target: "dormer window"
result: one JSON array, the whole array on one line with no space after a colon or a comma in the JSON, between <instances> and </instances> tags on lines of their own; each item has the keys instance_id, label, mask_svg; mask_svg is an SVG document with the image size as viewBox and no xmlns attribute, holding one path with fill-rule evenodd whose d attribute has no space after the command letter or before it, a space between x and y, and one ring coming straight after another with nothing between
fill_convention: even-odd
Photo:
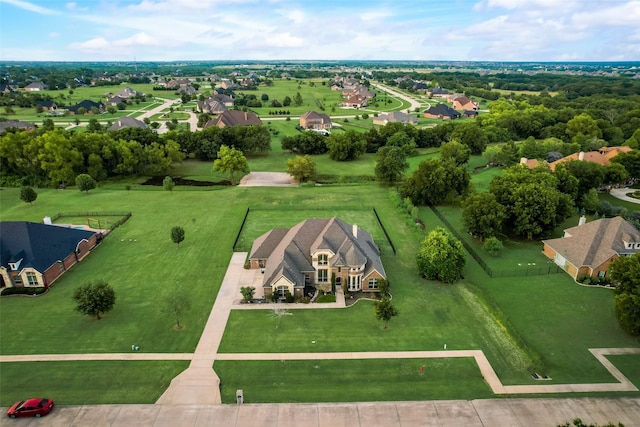
<instances>
[{"instance_id":1,"label":"dormer window","mask_svg":"<svg viewBox=\"0 0 640 427\"><path fill-rule=\"evenodd\" d=\"M15 262L11 262L9 263L9 267L11 271L18 271L19 268L21 263L22 259L19 260Z\"/></svg>"},{"instance_id":2,"label":"dormer window","mask_svg":"<svg viewBox=\"0 0 640 427\"><path fill-rule=\"evenodd\" d=\"M318 265L328 265L328 255L326 254L322 254L318 255Z\"/></svg>"}]
</instances>

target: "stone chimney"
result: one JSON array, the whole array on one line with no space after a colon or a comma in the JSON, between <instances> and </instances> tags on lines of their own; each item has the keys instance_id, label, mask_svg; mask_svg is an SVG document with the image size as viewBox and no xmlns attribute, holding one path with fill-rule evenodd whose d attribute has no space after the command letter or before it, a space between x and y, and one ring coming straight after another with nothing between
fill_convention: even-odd
<instances>
[{"instance_id":1,"label":"stone chimney","mask_svg":"<svg viewBox=\"0 0 640 427\"><path fill-rule=\"evenodd\" d=\"M579 152L578 160L580 161L584 161L584 158L585 154L582 150L581 152Z\"/></svg>"},{"instance_id":2,"label":"stone chimney","mask_svg":"<svg viewBox=\"0 0 640 427\"><path fill-rule=\"evenodd\" d=\"M579 222L578 226L584 225L586 222L586 217L587 216L583 215L579 218Z\"/></svg>"},{"instance_id":3,"label":"stone chimney","mask_svg":"<svg viewBox=\"0 0 640 427\"><path fill-rule=\"evenodd\" d=\"M358 235L358 228L357 224L353 224L352 231L353 236L357 239Z\"/></svg>"}]
</instances>

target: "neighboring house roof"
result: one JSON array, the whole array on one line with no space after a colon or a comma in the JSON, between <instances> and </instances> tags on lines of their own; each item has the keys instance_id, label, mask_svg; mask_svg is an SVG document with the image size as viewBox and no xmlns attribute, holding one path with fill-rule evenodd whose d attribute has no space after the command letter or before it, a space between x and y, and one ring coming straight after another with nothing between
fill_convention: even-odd
<instances>
[{"instance_id":1,"label":"neighboring house roof","mask_svg":"<svg viewBox=\"0 0 640 427\"><path fill-rule=\"evenodd\" d=\"M129 87L125 87L117 93L115 95L125 99L133 97L137 94L137 91Z\"/></svg>"},{"instance_id":2,"label":"neighboring house roof","mask_svg":"<svg viewBox=\"0 0 640 427\"><path fill-rule=\"evenodd\" d=\"M45 90L46 88L46 86L41 82L33 82L26 86L25 87L24 89L28 91L36 91Z\"/></svg>"},{"instance_id":3,"label":"neighboring house roof","mask_svg":"<svg viewBox=\"0 0 640 427\"><path fill-rule=\"evenodd\" d=\"M126 99L116 95L110 98L107 101L106 100L107 104L114 106L120 103L126 102Z\"/></svg>"},{"instance_id":4,"label":"neighboring house roof","mask_svg":"<svg viewBox=\"0 0 640 427\"><path fill-rule=\"evenodd\" d=\"M551 248L578 268L583 266L598 267L615 255L640 253L640 248L636 248L636 244L640 244L640 231L621 217L605 218L593 221L574 227L565 230L565 237L556 239L544 240L543 243ZM625 243L634 242L634 249L625 248Z\"/></svg>"},{"instance_id":5,"label":"neighboring house roof","mask_svg":"<svg viewBox=\"0 0 640 427\"><path fill-rule=\"evenodd\" d=\"M536 159L527 159L526 157L522 157L520 160L520 164L527 166L527 168L532 169L538 166L541 163Z\"/></svg>"},{"instance_id":6,"label":"neighboring house roof","mask_svg":"<svg viewBox=\"0 0 640 427\"><path fill-rule=\"evenodd\" d=\"M602 154L598 151L592 151L590 152L584 152L574 153L564 157L551 163L550 162L550 167L553 171L558 164L570 161L585 161L592 162L600 164L607 167L610 163L609 159Z\"/></svg>"},{"instance_id":7,"label":"neighboring house roof","mask_svg":"<svg viewBox=\"0 0 640 427\"><path fill-rule=\"evenodd\" d=\"M84 108L86 112L87 111L91 111L92 108L96 108L100 110L104 108L104 104L89 100L84 100L73 106L69 106L65 108L71 112L77 113L77 112L79 108Z\"/></svg>"},{"instance_id":8,"label":"neighboring house roof","mask_svg":"<svg viewBox=\"0 0 640 427\"><path fill-rule=\"evenodd\" d=\"M40 101L36 101L36 105L47 109L53 109L57 108L57 103L56 105L55 101L46 100L42 100Z\"/></svg>"},{"instance_id":9,"label":"neighboring house roof","mask_svg":"<svg viewBox=\"0 0 640 427\"><path fill-rule=\"evenodd\" d=\"M378 116L373 119L373 124L385 124L390 122L392 123L397 122L406 124L409 123L414 125L418 123L418 119L413 116L399 111L395 111L387 114L383 114Z\"/></svg>"},{"instance_id":10,"label":"neighboring house roof","mask_svg":"<svg viewBox=\"0 0 640 427\"><path fill-rule=\"evenodd\" d=\"M430 107L423 113L428 114L435 116L440 116L447 117L456 118L460 117L460 113L454 109L444 104L439 104Z\"/></svg>"},{"instance_id":11,"label":"neighboring house roof","mask_svg":"<svg viewBox=\"0 0 640 427\"><path fill-rule=\"evenodd\" d=\"M7 129L18 129L31 130L37 127L33 124L28 122L13 120L7 120L5 121L0 121L0 134L5 133Z\"/></svg>"},{"instance_id":12,"label":"neighboring house roof","mask_svg":"<svg viewBox=\"0 0 640 427\"><path fill-rule=\"evenodd\" d=\"M0 251L1 265L10 271L9 263L19 263L17 270L21 270L25 268L33 268L41 273L55 263L64 260L68 255L76 250L80 242L91 238L96 232L51 225L20 221L0 222Z\"/></svg>"},{"instance_id":13,"label":"neighboring house roof","mask_svg":"<svg viewBox=\"0 0 640 427\"><path fill-rule=\"evenodd\" d=\"M621 153L626 153L632 151L632 148L628 146L616 146L612 147L601 147L598 151L608 159L610 159L616 156Z\"/></svg>"},{"instance_id":14,"label":"neighboring house roof","mask_svg":"<svg viewBox=\"0 0 640 427\"><path fill-rule=\"evenodd\" d=\"M434 95L447 95L451 94L445 89L440 88L442 87L434 87L433 89L432 87L431 94Z\"/></svg>"},{"instance_id":15,"label":"neighboring house roof","mask_svg":"<svg viewBox=\"0 0 640 427\"><path fill-rule=\"evenodd\" d=\"M307 219L288 229L272 229L255 240L251 252L250 259L267 259L263 282L263 286L267 287L283 276L293 284L299 286L304 286L304 273L315 271L312 262L312 256L316 251L327 250L334 254L329 260L329 267L364 266L363 277L375 270L383 277L387 277L380 259L380 252L369 233L338 218L334 217L327 219Z\"/></svg>"},{"instance_id":16,"label":"neighboring house roof","mask_svg":"<svg viewBox=\"0 0 640 427\"><path fill-rule=\"evenodd\" d=\"M332 122L329 116L325 114L318 113L314 111L310 111L300 116L300 124L309 122L321 124L327 126L331 126Z\"/></svg>"},{"instance_id":17,"label":"neighboring house roof","mask_svg":"<svg viewBox=\"0 0 640 427\"><path fill-rule=\"evenodd\" d=\"M202 112L214 114L219 114L227 110L226 105L222 102L213 97L211 97L204 100L198 102L198 107ZM219 95L220 97L225 96L223 95ZM227 97L232 102L231 98Z\"/></svg>"},{"instance_id":18,"label":"neighboring house roof","mask_svg":"<svg viewBox=\"0 0 640 427\"><path fill-rule=\"evenodd\" d=\"M129 116L122 116L106 130L112 131L110 130L119 130L125 128L137 127L142 128L147 128L147 126L144 122Z\"/></svg>"},{"instance_id":19,"label":"neighboring house roof","mask_svg":"<svg viewBox=\"0 0 640 427\"><path fill-rule=\"evenodd\" d=\"M249 126L253 125L262 126L262 122L256 114L249 112L245 112L238 110L230 110L222 112L211 124L219 127L221 127Z\"/></svg>"}]
</instances>

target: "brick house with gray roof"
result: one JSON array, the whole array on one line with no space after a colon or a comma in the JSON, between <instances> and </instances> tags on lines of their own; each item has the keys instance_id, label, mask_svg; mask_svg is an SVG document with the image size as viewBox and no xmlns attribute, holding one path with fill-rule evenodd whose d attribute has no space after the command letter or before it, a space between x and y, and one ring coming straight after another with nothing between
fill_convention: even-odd
<instances>
[{"instance_id":1,"label":"brick house with gray roof","mask_svg":"<svg viewBox=\"0 0 640 427\"><path fill-rule=\"evenodd\" d=\"M0 288L9 287L48 287L66 271L89 254L102 238L102 233L60 226L21 221L0 222Z\"/></svg>"},{"instance_id":2,"label":"brick house with gray roof","mask_svg":"<svg viewBox=\"0 0 640 427\"><path fill-rule=\"evenodd\" d=\"M640 252L640 231L621 217L605 218L585 223L583 216L579 225L565 230L562 238L544 240L544 254L551 259L575 279L582 275L588 275L592 277L605 277L608 271L609 264L615 259L622 256L630 256Z\"/></svg>"},{"instance_id":3,"label":"brick house with gray roof","mask_svg":"<svg viewBox=\"0 0 640 427\"><path fill-rule=\"evenodd\" d=\"M371 235L356 225L351 225L336 217L326 219L307 219L290 228L281 228L273 229L257 238L253 244L249 258L251 268L263 270L263 289L266 298L276 293L283 298L287 292L294 296L302 296L305 286L327 290L331 290L331 280L334 276L336 287L344 286L346 291L377 292L379 279L387 279L380 257L380 252Z\"/></svg>"}]
</instances>

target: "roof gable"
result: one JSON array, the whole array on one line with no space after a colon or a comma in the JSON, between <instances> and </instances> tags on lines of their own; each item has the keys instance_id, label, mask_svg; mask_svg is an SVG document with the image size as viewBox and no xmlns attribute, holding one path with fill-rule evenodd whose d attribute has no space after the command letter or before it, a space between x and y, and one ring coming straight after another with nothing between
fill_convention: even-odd
<instances>
[{"instance_id":1,"label":"roof gable","mask_svg":"<svg viewBox=\"0 0 640 427\"><path fill-rule=\"evenodd\" d=\"M15 221L17 222L0 222L0 255L2 266L9 268L8 263L22 260L19 268L26 268L31 267L42 273L54 263L65 258L77 249L78 244L83 240L92 238L95 232L38 223Z\"/></svg>"},{"instance_id":2,"label":"roof gable","mask_svg":"<svg viewBox=\"0 0 640 427\"><path fill-rule=\"evenodd\" d=\"M589 222L582 225L570 228L565 230L565 237L542 241L577 267L584 266L598 267L613 256L628 253L640 252L640 249L626 249L624 243L626 239L640 244L640 231L621 217L605 218Z\"/></svg>"}]
</instances>

